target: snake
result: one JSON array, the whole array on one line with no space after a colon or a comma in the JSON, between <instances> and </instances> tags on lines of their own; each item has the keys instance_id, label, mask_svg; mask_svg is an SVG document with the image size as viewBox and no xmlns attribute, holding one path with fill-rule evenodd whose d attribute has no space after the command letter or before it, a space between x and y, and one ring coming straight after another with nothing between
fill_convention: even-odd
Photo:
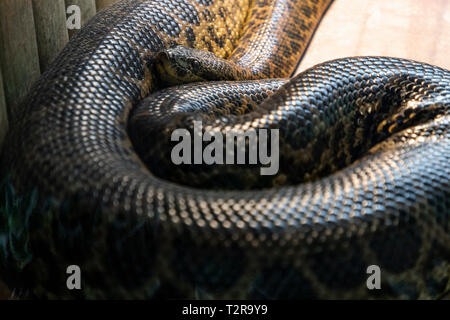
<instances>
[{"instance_id":1,"label":"snake","mask_svg":"<svg viewBox=\"0 0 450 320\"><path fill-rule=\"evenodd\" d=\"M450 116L450 72L442 68L402 58L371 56L342 58L325 62L292 76L330 2L326 0L122 0L97 13L73 38L36 82L14 113L3 149L1 167L4 178L0 230L1 268L8 285L32 298L141 299L437 299L450 289ZM170 138L177 129L196 140L208 133L256 132L256 142L265 142L262 129L276 138L266 146L279 148L278 172L262 176L263 163L174 163L170 157L177 143ZM81 288L68 290L68 266L78 266L81 273ZM250 159L251 139L230 144ZM230 152L224 147L215 149L215 155Z\"/></svg>"}]
</instances>

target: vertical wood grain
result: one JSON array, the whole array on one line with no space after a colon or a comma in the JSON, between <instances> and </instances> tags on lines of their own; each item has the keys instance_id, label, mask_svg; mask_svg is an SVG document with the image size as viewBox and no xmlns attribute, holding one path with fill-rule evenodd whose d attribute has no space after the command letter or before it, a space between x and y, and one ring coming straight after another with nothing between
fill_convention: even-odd
<instances>
[{"instance_id":1,"label":"vertical wood grain","mask_svg":"<svg viewBox=\"0 0 450 320\"><path fill-rule=\"evenodd\" d=\"M81 27L82 27L95 15L96 11L96 5L95 0L65 0L66 8L72 5L76 5L80 7L81 11ZM79 30L68 30L69 34L69 38L70 38Z\"/></svg>"},{"instance_id":2,"label":"vertical wood grain","mask_svg":"<svg viewBox=\"0 0 450 320\"><path fill-rule=\"evenodd\" d=\"M10 116L12 115L15 107L27 92L30 87L40 75L40 71L37 45L32 6L31 0L0 0L0 67L3 72L4 89L6 102Z\"/></svg>"},{"instance_id":3,"label":"vertical wood grain","mask_svg":"<svg viewBox=\"0 0 450 320\"><path fill-rule=\"evenodd\" d=\"M0 69L0 151L6 133L8 129L8 123L7 114L6 103L4 93L2 76L1 67Z\"/></svg>"},{"instance_id":4,"label":"vertical wood grain","mask_svg":"<svg viewBox=\"0 0 450 320\"><path fill-rule=\"evenodd\" d=\"M118 2L118 0L96 0L96 5L97 11L98 11L116 2Z\"/></svg>"},{"instance_id":5,"label":"vertical wood grain","mask_svg":"<svg viewBox=\"0 0 450 320\"><path fill-rule=\"evenodd\" d=\"M40 66L41 72L44 72L48 66L62 49L69 40L68 33L66 26L66 12L64 0L33 0L33 8L35 23L37 41L38 45Z\"/></svg>"}]
</instances>

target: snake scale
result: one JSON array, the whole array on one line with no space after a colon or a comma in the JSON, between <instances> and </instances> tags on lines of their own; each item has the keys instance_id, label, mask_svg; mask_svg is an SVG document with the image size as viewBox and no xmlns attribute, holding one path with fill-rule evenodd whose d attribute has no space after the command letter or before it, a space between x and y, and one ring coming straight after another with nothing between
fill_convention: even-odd
<instances>
[{"instance_id":1,"label":"snake scale","mask_svg":"<svg viewBox=\"0 0 450 320\"><path fill-rule=\"evenodd\" d=\"M98 13L71 41L32 88L14 116L2 155L2 170L10 181L5 190L28 201L22 210L2 211L0 235L1 268L11 287L26 289L30 297L65 298L232 298L236 299L363 298L437 298L450 288L450 190L449 186L450 156L450 72L435 66L397 58L377 57L353 57L322 63L289 80L330 1L314 0L123 0ZM260 176L258 165L174 165L170 160L170 132L181 127L192 133L195 119L217 131L263 128L279 130L280 150L279 173L273 176ZM77 264L82 269L82 291L66 289L66 267ZM381 290L367 289L368 266L377 265L381 271ZM21 208L18 201L9 206Z\"/></svg>"}]
</instances>

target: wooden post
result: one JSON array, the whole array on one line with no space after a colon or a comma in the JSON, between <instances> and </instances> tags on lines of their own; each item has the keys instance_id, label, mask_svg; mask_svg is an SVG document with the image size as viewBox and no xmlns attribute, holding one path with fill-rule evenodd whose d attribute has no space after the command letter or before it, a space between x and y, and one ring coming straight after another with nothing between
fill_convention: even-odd
<instances>
[{"instance_id":1,"label":"wooden post","mask_svg":"<svg viewBox=\"0 0 450 320\"><path fill-rule=\"evenodd\" d=\"M114 3L118 2L118 0L96 0L96 5L97 11L99 11L104 8Z\"/></svg>"},{"instance_id":2,"label":"wooden post","mask_svg":"<svg viewBox=\"0 0 450 320\"><path fill-rule=\"evenodd\" d=\"M67 8L72 5L78 5L81 10L81 27L83 27L86 23L91 18L95 15L96 11L96 5L95 0L65 0L66 8ZM69 38L70 38L79 30L69 30Z\"/></svg>"},{"instance_id":3,"label":"wooden post","mask_svg":"<svg viewBox=\"0 0 450 320\"><path fill-rule=\"evenodd\" d=\"M44 72L48 66L62 49L69 40L66 24L66 12L64 0L33 0L33 7L37 40L38 46L41 72Z\"/></svg>"},{"instance_id":4,"label":"wooden post","mask_svg":"<svg viewBox=\"0 0 450 320\"><path fill-rule=\"evenodd\" d=\"M40 75L38 52L34 23L32 4L31 0L0 0L0 67L3 72L3 77L6 103L8 108L10 119L14 112L14 108L20 101Z\"/></svg>"},{"instance_id":5,"label":"wooden post","mask_svg":"<svg viewBox=\"0 0 450 320\"><path fill-rule=\"evenodd\" d=\"M5 99L3 85L2 75L1 68L0 69L0 151L3 141L3 140L8 129L8 125L7 112Z\"/></svg>"},{"instance_id":6,"label":"wooden post","mask_svg":"<svg viewBox=\"0 0 450 320\"><path fill-rule=\"evenodd\" d=\"M0 300L6 300L11 299L11 293L9 289L4 282L0 279Z\"/></svg>"}]
</instances>

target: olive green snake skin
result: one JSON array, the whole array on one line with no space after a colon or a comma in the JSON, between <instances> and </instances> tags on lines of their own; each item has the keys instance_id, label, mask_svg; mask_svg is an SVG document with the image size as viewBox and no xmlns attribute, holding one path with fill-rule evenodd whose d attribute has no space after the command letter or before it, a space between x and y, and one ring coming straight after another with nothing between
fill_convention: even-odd
<instances>
[{"instance_id":1,"label":"olive green snake skin","mask_svg":"<svg viewBox=\"0 0 450 320\"><path fill-rule=\"evenodd\" d=\"M28 296L55 298L249 298L253 299L348 298L437 298L450 289L450 116L450 72L435 66L397 58L361 57L341 59L320 64L289 80L329 1L311 0L124 0L100 12L76 35L32 89L14 116L2 155L2 172L10 178L9 193L28 195L33 208L0 216L1 271L7 274L8 286L28 290ZM194 119L218 131L258 128L279 129L280 142L279 174L272 176L259 176L259 166L235 165L173 165L170 159L170 133L181 127L191 132ZM66 267L77 264L82 269L82 291L66 289ZM381 290L367 289L368 266L377 265L381 271Z\"/></svg>"}]
</instances>

